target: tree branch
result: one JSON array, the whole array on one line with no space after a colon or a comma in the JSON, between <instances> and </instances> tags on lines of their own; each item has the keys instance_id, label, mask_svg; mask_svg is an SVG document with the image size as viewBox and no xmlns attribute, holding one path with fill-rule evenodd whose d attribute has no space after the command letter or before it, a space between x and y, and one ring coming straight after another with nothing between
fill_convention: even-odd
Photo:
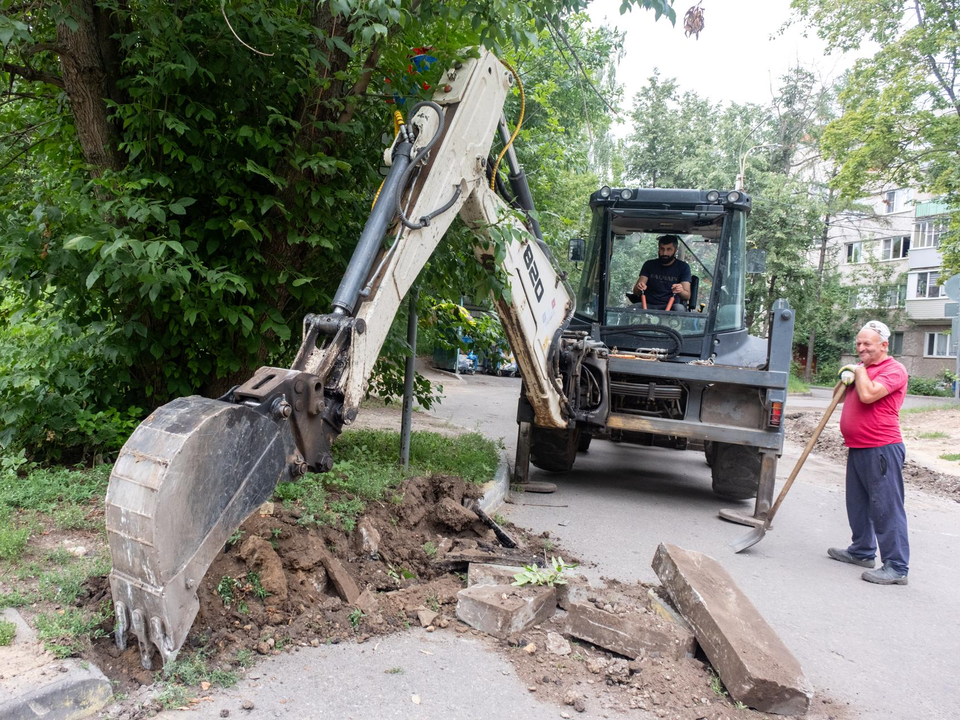
<instances>
[{"instance_id":1,"label":"tree branch","mask_svg":"<svg viewBox=\"0 0 960 720\"><path fill-rule=\"evenodd\" d=\"M610 112L619 117L619 112L609 104L590 79L579 57L568 41L561 27L554 28L557 35L572 56L589 86ZM548 18L547 23L549 27L553 28L552 20Z\"/></svg>"},{"instance_id":2,"label":"tree branch","mask_svg":"<svg viewBox=\"0 0 960 720\"><path fill-rule=\"evenodd\" d=\"M360 75L348 94L345 108L338 119L338 124L345 124L351 120L358 106L360 96L364 95L372 79L373 73L380 59L382 45L378 38L363 64Z\"/></svg>"},{"instance_id":3,"label":"tree branch","mask_svg":"<svg viewBox=\"0 0 960 720\"><path fill-rule=\"evenodd\" d=\"M946 82L941 73L934 56L928 54L923 56L941 87L949 97L956 113L960 116L960 105L957 100L953 87ZM915 0L914 7L919 26L925 30L925 19L922 14L919 2Z\"/></svg>"},{"instance_id":4,"label":"tree branch","mask_svg":"<svg viewBox=\"0 0 960 720\"><path fill-rule=\"evenodd\" d=\"M15 65L11 63L4 62L2 65L3 70L13 75L19 76L26 80L34 82L42 82L53 85L61 89L65 89L64 81L60 76L47 72L35 70L29 67Z\"/></svg>"}]
</instances>

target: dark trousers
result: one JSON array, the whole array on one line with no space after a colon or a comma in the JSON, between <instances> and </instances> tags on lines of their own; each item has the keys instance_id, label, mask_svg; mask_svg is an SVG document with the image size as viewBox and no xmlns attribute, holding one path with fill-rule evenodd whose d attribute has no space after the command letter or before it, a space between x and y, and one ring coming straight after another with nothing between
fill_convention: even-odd
<instances>
[{"instance_id":1,"label":"dark trousers","mask_svg":"<svg viewBox=\"0 0 960 720\"><path fill-rule=\"evenodd\" d=\"M852 531L852 542L847 551L859 559L873 559L879 546L881 561L890 564L898 573L907 574L909 564L909 552L907 522L904 506L904 485L902 472L905 454L903 442L878 447L849 449L846 471L846 504L849 523Z\"/></svg>"}]
</instances>

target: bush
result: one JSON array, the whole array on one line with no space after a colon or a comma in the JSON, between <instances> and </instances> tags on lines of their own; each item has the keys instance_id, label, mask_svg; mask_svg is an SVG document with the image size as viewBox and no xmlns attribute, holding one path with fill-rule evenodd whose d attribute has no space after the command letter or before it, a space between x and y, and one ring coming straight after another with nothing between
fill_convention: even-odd
<instances>
[{"instance_id":1,"label":"bush","mask_svg":"<svg viewBox=\"0 0 960 720\"><path fill-rule=\"evenodd\" d=\"M24 317L15 312L10 318L0 318L0 449L25 449L31 458L43 461L84 458L94 454L118 450L140 420L143 411L135 407L119 410L109 405L119 398L108 389L124 386L124 372L116 368L102 353L104 336L110 334L105 326L96 323L86 332L62 322L56 317L36 314Z\"/></svg>"},{"instance_id":2,"label":"bush","mask_svg":"<svg viewBox=\"0 0 960 720\"><path fill-rule=\"evenodd\" d=\"M953 396L949 384L940 378L910 377L908 381L908 393L917 395L947 397Z\"/></svg>"}]
</instances>

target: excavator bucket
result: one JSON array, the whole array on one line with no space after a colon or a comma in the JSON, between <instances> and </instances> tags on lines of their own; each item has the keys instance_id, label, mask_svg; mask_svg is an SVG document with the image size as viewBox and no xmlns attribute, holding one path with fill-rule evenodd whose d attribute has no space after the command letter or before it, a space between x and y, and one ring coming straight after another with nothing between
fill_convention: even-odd
<instances>
[{"instance_id":1,"label":"excavator bucket","mask_svg":"<svg viewBox=\"0 0 960 720\"><path fill-rule=\"evenodd\" d=\"M216 555L222 550L231 533L271 495L278 481L285 476L293 440L283 423L246 405L193 396L175 400L154 411L135 431L121 450L111 475L106 500L106 522L113 567L109 578L116 611L115 640L123 650L129 630L137 637L143 667L151 669L155 650L165 664L175 659L199 610L197 587Z\"/></svg>"}]
</instances>

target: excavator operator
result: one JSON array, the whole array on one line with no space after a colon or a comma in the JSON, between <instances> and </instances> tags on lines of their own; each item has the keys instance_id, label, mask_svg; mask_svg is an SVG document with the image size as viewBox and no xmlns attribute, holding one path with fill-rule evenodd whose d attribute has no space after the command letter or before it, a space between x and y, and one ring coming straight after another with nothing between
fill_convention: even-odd
<instances>
[{"instance_id":1,"label":"excavator operator","mask_svg":"<svg viewBox=\"0 0 960 720\"><path fill-rule=\"evenodd\" d=\"M690 265L676 258L680 239L677 235L663 235L658 238L658 258L647 260L642 266L639 277L632 294L636 296L643 295L646 301L645 307L660 310L685 310L691 294L691 285L692 275Z\"/></svg>"}]
</instances>

